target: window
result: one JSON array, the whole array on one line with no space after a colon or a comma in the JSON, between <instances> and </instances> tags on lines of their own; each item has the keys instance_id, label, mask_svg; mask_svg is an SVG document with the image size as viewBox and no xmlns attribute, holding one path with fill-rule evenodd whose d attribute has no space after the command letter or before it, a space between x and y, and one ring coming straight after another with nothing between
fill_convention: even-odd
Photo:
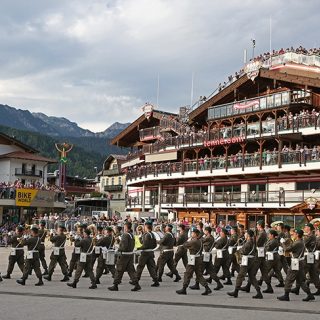
<instances>
[{"instance_id":1,"label":"window","mask_svg":"<svg viewBox=\"0 0 320 320\"><path fill-rule=\"evenodd\" d=\"M118 169L118 165L117 164L113 164L112 169Z\"/></svg>"},{"instance_id":2,"label":"window","mask_svg":"<svg viewBox=\"0 0 320 320\"><path fill-rule=\"evenodd\" d=\"M122 185L122 177L118 177L118 185Z\"/></svg>"},{"instance_id":3,"label":"window","mask_svg":"<svg viewBox=\"0 0 320 320\"><path fill-rule=\"evenodd\" d=\"M208 186L193 186L191 187L186 187L185 189L185 193L194 193L192 194L207 193L208 191Z\"/></svg>"},{"instance_id":4,"label":"window","mask_svg":"<svg viewBox=\"0 0 320 320\"><path fill-rule=\"evenodd\" d=\"M266 184L250 184L249 186L249 190L250 192L254 191L257 192L266 191Z\"/></svg>"},{"instance_id":5,"label":"window","mask_svg":"<svg viewBox=\"0 0 320 320\"><path fill-rule=\"evenodd\" d=\"M302 228L306 222L306 220L304 216L285 215L275 215L271 217L271 222L277 221L281 221L280 220L284 222L284 224L291 226L293 228Z\"/></svg>"},{"instance_id":6,"label":"window","mask_svg":"<svg viewBox=\"0 0 320 320\"><path fill-rule=\"evenodd\" d=\"M111 184L113 187L114 183L114 177L112 177L111 180Z\"/></svg>"},{"instance_id":7,"label":"window","mask_svg":"<svg viewBox=\"0 0 320 320\"><path fill-rule=\"evenodd\" d=\"M296 185L296 190L305 190L320 189L320 182L297 182Z\"/></svg>"},{"instance_id":8,"label":"window","mask_svg":"<svg viewBox=\"0 0 320 320\"><path fill-rule=\"evenodd\" d=\"M105 185L108 185L109 183L109 179L107 177L105 180Z\"/></svg>"},{"instance_id":9,"label":"window","mask_svg":"<svg viewBox=\"0 0 320 320\"><path fill-rule=\"evenodd\" d=\"M231 185L229 186L215 186L215 192L219 193L223 193L228 192L228 191L232 193L233 192L241 192L241 185Z\"/></svg>"}]
</instances>

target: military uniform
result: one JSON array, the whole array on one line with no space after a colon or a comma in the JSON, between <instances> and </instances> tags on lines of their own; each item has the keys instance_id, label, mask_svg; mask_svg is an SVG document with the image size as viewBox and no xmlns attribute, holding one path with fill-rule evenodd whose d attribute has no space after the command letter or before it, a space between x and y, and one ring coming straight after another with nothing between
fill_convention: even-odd
<instances>
[{"instance_id":1,"label":"military uniform","mask_svg":"<svg viewBox=\"0 0 320 320\"><path fill-rule=\"evenodd\" d=\"M137 275L134 266L134 256L133 252L135 245L135 240L132 232L125 232L121 237L121 242L120 240L118 251L119 255L117 261L113 287L107 288L112 291L118 291L118 285L121 283L124 272L127 272L132 282L135 287L132 291L137 291L141 289L139 285Z\"/></svg>"},{"instance_id":2,"label":"military uniform","mask_svg":"<svg viewBox=\"0 0 320 320\"><path fill-rule=\"evenodd\" d=\"M57 263L59 263L62 273L62 274L66 277L62 280L65 281L69 280L68 275L68 269L67 260L65 252L66 235L65 234L61 234L57 235L50 235L50 240L53 244L54 245L53 250L50 257L50 262L48 272L48 277L44 278L50 281Z\"/></svg>"},{"instance_id":3,"label":"military uniform","mask_svg":"<svg viewBox=\"0 0 320 320\"><path fill-rule=\"evenodd\" d=\"M96 283L98 284L100 283L100 279L106 267L106 262L103 255L103 251L104 249L108 250L112 249L114 245L115 239L113 235L109 235L111 236L106 236L98 240L96 244L96 247L101 247L100 254L98 257L98 261L96 269ZM107 265L108 270L111 272L113 278L115 275L115 265Z\"/></svg>"},{"instance_id":4,"label":"military uniform","mask_svg":"<svg viewBox=\"0 0 320 320\"><path fill-rule=\"evenodd\" d=\"M239 274L240 266L237 261L235 254L235 252L236 252L239 239L238 235L239 234L235 233L230 236L230 237L228 245L229 255L228 267L229 271L231 266L231 275L234 276L234 272L237 271Z\"/></svg>"},{"instance_id":5,"label":"military uniform","mask_svg":"<svg viewBox=\"0 0 320 320\"><path fill-rule=\"evenodd\" d=\"M188 239L188 231L186 230L184 230L179 236L176 241L177 250L174 256L174 265L176 269L178 264L180 260L181 258L184 266L185 267L186 267L188 262L187 251L183 245Z\"/></svg>"},{"instance_id":6,"label":"military uniform","mask_svg":"<svg viewBox=\"0 0 320 320\"><path fill-rule=\"evenodd\" d=\"M10 277L13 271L16 262L17 263L22 273L24 269L24 248L22 244L18 238L23 237L22 232L21 235L17 234L9 238L8 243L12 245L11 252L9 257L9 261L6 275L2 277L5 279L10 279Z\"/></svg>"},{"instance_id":7,"label":"military uniform","mask_svg":"<svg viewBox=\"0 0 320 320\"><path fill-rule=\"evenodd\" d=\"M74 249L72 253L71 258L69 265L69 271L68 276L72 277L72 272L77 268L77 264L79 260L80 256L80 251L79 246L80 242L83 238L83 234L79 235L77 235L70 240L74 243Z\"/></svg>"},{"instance_id":8,"label":"military uniform","mask_svg":"<svg viewBox=\"0 0 320 320\"><path fill-rule=\"evenodd\" d=\"M279 249L279 257L282 268L287 275L288 266L289 268L286 255L284 251L283 244L281 243L280 242L281 239L286 239L287 242L291 241L291 239L290 235L285 233L281 231L281 232L278 233Z\"/></svg>"},{"instance_id":9,"label":"military uniform","mask_svg":"<svg viewBox=\"0 0 320 320\"><path fill-rule=\"evenodd\" d=\"M23 240L21 245L23 246L27 246L27 259L25 260L25 264L22 278L16 281L19 283L24 285L26 280L27 280L29 274L32 270L33 269L39 281L38 285L42 285L43 284L42 279L42 275L40 267L40 263L39 250L41 243L41 239L37 236L35 236L28 239Z\"/></svg>"},{"instance_id":10,"label":"military uniform","mask_svg":"<svg viewBox=\"0 0 320 320\"><path fill-rule=\"evenodd\" d=\"M181 279L175 266L174 267L174 262L173 258L174 254L174 250L173 248L176 242L176 240L174 236L171 232L166 232L164 236L160 241L160 254L158 258L157 264L157 268L158 280L160 283L162 280L162 276L164 272L164 268L166 264L170 270L173 275L176 275L176 280L174 281L178 281Z\"/></svg>"},{"instance_id":11,"label":"military uniform","mask_svg":"<svg viewBox=\"0 0 320 320\"><path fill-rule=\"evenodd\" d=\"M147 267L150 275L154 282L154 283L158 283L157 273L156 266L154 258L154 253L153 248L154 250L157 246L156 240L154 234L150 231L144 233L141 240L142 244L142 246L137 250L141 250L141 253L137 267L137 277L139 281L144 268L146 265Z\"/></svg>"},{"instance_id":12,"label":"military uniform","mask_svg":"<svg viewBox=\"0 0 320 320\"><path fill-rule=\"evenodd\" d=\"M92 259L93 243L93 239L89 237L88 237L81 240L80 241L77 245L81 250L81 254L79 255L84 254L86 257L85 262L81 262L81 260L78 261L73 284L74 286L78 283L82 273L84 269L86 274L88 274L91 281L92 286L89 288L93 288L92 289L96 287L94 274L92 268Z\"/></svg>"},{"instance_id":13,"label":"military uniform","mask_svg":"<svg viewBox=\"0 0 320 320\"><path fill-rule=\"evenodd\" d=\"M219 271L221 267L223 270L223 274L228 280L226 284L232 284L230 279L231 277L229 266L228 240L227 236L223 237L221 237L215 242L215 246L214 246L217 250L217 254L219 249L220 250L221 250L222 257L218 257L218 253L215 259L213 267L214 267L214 272L216 275L220 272ZM216 281L215 277L213 279Z\"/></svg>"},{"instance_id":14,"label":"military uniform","mask_svg":"<svg viewBox=\"0 0 320 320\"><path fill-rule=\"evenodd\" d=\"M45 275L48 271L48 268L45 257L45 240L47 235L47 231L44 227L43 229L40 228L38 233L41 243L40 242L39 252L39 256L41 263L42 266L45 272Z\"/></svg>"}]
</instances>

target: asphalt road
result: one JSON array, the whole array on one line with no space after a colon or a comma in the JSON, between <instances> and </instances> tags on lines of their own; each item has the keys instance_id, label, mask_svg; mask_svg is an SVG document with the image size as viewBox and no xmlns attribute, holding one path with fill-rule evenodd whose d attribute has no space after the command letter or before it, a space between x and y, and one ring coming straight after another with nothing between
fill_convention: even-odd
<instances>
[{"instance_id":1,"label":"asphalt road","mask_svg":"<svg viewBox=\"0 0 320 320\"><path fill-rule=\"evenodd\" d=\"M164 276L163 281L158 289L149 287L152 282L146 270L141 279L142 292L130 292L131 287L128 283L129 279L125 276L118 292L109 292L106 288L112 284L111 275L104 275L97 290L88 290L90 284L88 279L81 279L77 289L73 289L58 281L63 277L58 266L52 282L45 282L44 287L35 287L34 284L37 280L34 275L30 277L24 287L16 284L15 280L21 276L20 270L16 267L11 280L5 280L0 283L0 320L22 319L26 320L31 319L35 320L54 319L85 319L96 320L110 318L149 320L158 319L210 319L217 317L224 319L257 319L261 320L273 318L291 320L300 319L309 320L320 319L319 297L315 302L302 302L303 294L299 296L292 295L290 303L277 301L276 296L283 293L282 289L275 288L275 294L265 295L263 300L254 300L250 297L255 293L240 293L238 300L227 296L226 292L232 290L234 286L227 286L220 291L206 297L201 296L201 291L188 291L188 296L179 296L174 291L181 288L181 283L174 283L171 279ZM0 247L0 271L5 274L9 249ZM50 249L47 249L47 261L49 262ZM66 254L70 257L71 249L68 249ZM179 271L183 272L183 268L179 265Z\"/></svg>"}]
</instances>

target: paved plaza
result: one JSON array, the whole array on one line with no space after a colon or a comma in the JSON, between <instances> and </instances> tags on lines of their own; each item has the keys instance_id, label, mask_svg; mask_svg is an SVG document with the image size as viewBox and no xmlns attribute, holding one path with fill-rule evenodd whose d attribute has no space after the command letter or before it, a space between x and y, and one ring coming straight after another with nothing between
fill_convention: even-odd
<instances>
[{"instance_id":1,"label":"paved plaza","mask_svg":"<svg viewBox=\"0 0 320 320\"><path fill-rule=\"evenodd\" d=\"M123 319L190 319L194 318L211 319L218 316L222 319L256 319L259 312L259 320L269 319L274 316L279 320L290 318L292 320L298 319L311 320L317 319L320 315L319 298L310 303L302 302L303 295L297 296L291 295L291 302L280 302L276 300L276 296L282 293L282 289L275 288L275 294L270 295L264 294L264 299L256 301L250 297L254 294L241 293L238 299L227 297L226 292L231 290L234 286L226 286L220 291L206 297L201 296L201 291L188 291L188 296L179 296L174 292L181 287L181 283L174 283L169 277L164 277L160 288L151 288L151 280L145 271L142 277L141 282L142 292L131 292L127 275L123 278L123 283L119 288L119 292L109 292L106 288L112 284L112 279L110 275L104 275L97 290L88 290L90 284L88 279L81 279L77 289L73 289L60 282L62 275L58 266L51 282L45 281L44 287L35 287L34 285L37 280L34 275L30 276L25 287L16 284L15 280L20 277L20 269L15 269L11 280L5 280L0 283L0 320L31 319L37 320L56 319L96 319L118 318ZM7 265L7 258L9 254L9 248L0 248L0 270L4 275ZM71 248L67 248L68 260L71 253ZM47 249L47 262L51 250ZM182 275L183 269L180 265L179 271Z\"/></svg>"}]
</instances>

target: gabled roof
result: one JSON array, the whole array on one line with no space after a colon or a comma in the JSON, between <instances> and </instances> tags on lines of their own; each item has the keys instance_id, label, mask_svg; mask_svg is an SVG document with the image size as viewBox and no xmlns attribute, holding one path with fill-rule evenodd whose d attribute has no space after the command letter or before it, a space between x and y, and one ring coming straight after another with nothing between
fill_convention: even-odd
<instances>
[{"instance_id":1,"label":"gabled roof","mask_svg":"<svg viewBox=\"0 0 320 320\"><path fill-rule=\"evenodd\" d=\"M56 163L57 161L52 159L40 156L34 153L29 152L17 151L15 152L8 153L6 154L0 155L0 159L18 159L35 161L39 161L49 163Z\"/></svg>"},{"instance_id":2,"label":"gabled roof","mask_svg":"<svg viewBox=\"0 0 320 320\"><path fill-rule=\"evenodd\" d=\"M118 167L119 168L122 166L120 165L126 161L126 157L127 156L123 155L110 154L106 159L103 164L103 170L109 170L110 165L113 160L116 160ZM103 174L103 171L102 172Z\"/></svg>"},{"instance_id":3,"label":"gabled roof","mask_svg":"<svg viewBox=\"0 0 320 320\"><path fill-rule=\"evenodd\" d=\"M16 139L2 132L0 132L0 144L13 145L15 145L23 149L27 152L36 153L38 153L38 151L32 147L31 147Z\"/></svg>"},{"instance_id":4,"label":"gabled roof","mask_svg":"<svg viewBox=\"0 0 320 320\"><path fill-rule=\"evenodd\" d=\"M139 117L126 128L111 140L111 144L126 147L130 146L134 146L134 142L139 141L139 134L138 130L141 129L150 127L158 125L159 121L163 116L163 115L167 115L176 117L178 115L176 114L157 110L153 110L152 115L148 120L143 113L140 117Z\"/></svg>"}]
</instances>

